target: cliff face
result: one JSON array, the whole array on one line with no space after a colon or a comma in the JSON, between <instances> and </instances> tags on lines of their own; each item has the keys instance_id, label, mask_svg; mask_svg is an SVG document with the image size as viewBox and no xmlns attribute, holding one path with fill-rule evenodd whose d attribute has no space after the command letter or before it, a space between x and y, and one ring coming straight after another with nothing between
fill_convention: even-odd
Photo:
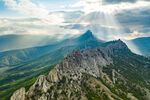
<instances>
[{"instance_id":1,"label":"cliff face","mask_svg":"<svg viewBox=\"0 0 150 100\"><path fill-rule=\"evenodd\" d=\"M143 64L148 66L150 65L150 61L146 58L139 56L133 54L124 43L121 40L115 41L107 43L95 49L82 50L76 51L72 53L66 57L64 59L60 64L56 65L54 69L50 71L48 75L46 76L41 75L34 84L25 94L25 89L21 89L16 91L11 98L11 100L67 100L101 100L99 99L106 100L115 100L132 99L130 100L143 99L148 100L150 99L147 95L149 94L149 87L146 87L149 85L148 80L150 78L144 79L144 82L138 82L142 80L140 79L135 79L135 81L132 80L132 78L137 78L133 75L134 76L131 75L137 72L135 71L131 71L135 69L138 71L142 71L146 70L141 67L141 69L136 69L136 63ZM22 95L23 98L20 99L19 95ZM143 86L146 81L147 85ZM136 90L139 90L139 92L135 93ZM150 74L148 71L146 75ZM140 73L136 75L140 75L142 73ZM142 93L139 96L138 93ZM134 85L134 91L133 89L132 85L133 87ZM125 73L128 72L129 70L129 73Z\"/></svg>"}]
</instances>

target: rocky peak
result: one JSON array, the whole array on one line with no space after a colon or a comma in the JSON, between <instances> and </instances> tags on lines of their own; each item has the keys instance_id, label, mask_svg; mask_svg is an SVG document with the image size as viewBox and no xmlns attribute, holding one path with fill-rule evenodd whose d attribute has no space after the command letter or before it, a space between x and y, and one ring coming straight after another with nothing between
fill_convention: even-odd
<instances>
[{"instance_id":1,"label":"rocky peak","mask_svg":"<svg viewBox=\"0 0 150 100\"><path fill-rule=\"evenodd\" d=\"M104 48L99 48L99 51L96 49L81 50L73 52L73 53L67 56L61 64L59 64L57 68L61 71L63 70L63 73L68 74L68 73L70 74L74 74L73 76L77 77L81 77L82 75L82 73L86 73L92 75L96 77L98 77L100 73L99 74L98 66L105 66L111 64L112 62L111 58L107 55L107 53Z\"/></svg>"},{"instance_id":2,"label":"rocky peak","mask_svg":"<svg viewBox=\"0 0 150 100\"><path fill-rule=\"evenodd\" d=\"M89 30L82 35L80 37L81 41L82 40L95 39L96 39L96 38L90 30Z\"/></svg>"},{"instance_id":3,"label":"rocky peak","mask_svg":"<svg viewBox=\"0 0 150 100\"><path fill-rule=\"evenodd\" d=\"M102 44L101 48L102 47L104 47L109 55L115 56L120 55L124 56L122 55L127 54L131 54L132 53L128 47L123 41L119 39L119 40L109 42Z\"/></svg>"},{"instance_id":4,"label":"rocky peak","mask_svg":"<svg viewBox=\"0 0 150 100\"><path fill-rule=\"evenodd\" d=\"M121 40L120 39L118 40L107 42L101 45L104 47L107 47L109 49L129 49L127 45Z\"/></svg>"},{"instance_id":5,"label":"rocky peak","mask_svg":"<svg viewBox=\"0 0 150 100\"><path fill-rule=\"evenodd\" d=\"M128 48L126 44L120 39L116 41L116 44L120 47L124 47Z\"/></svg>"}]
</instances>

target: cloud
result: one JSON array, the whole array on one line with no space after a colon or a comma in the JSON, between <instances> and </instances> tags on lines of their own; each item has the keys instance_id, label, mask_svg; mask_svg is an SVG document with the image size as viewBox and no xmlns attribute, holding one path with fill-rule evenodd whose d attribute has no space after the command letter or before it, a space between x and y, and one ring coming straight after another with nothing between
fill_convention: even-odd
<instances>
[{"instance_id":1,"label":"cloud","mask_svg":"<svg viewBox=\"0 0 150 100\"><path fill-rule=\"evenodd\" d=\"M113 4L126 3L136 3L138 1L150 1L148 0L103 0L103 4Z\"/></svg>"},{"instance_id":2,"label":"cloud","mask_svg":"<svg viewBox=\"0 0 150 100\"><path fill-rule=\"evenodd\" d=\"M40 35L44 35L55 36L57 35L57 37L61 38L65 35L68 34L68 36L71 35L69 36L75 35L81 33L78 30L74 29L72 29L61 27L62 25L64 26L65 24L59 24L55 23L55 20L57 19L53 19L54 21L53 23L52 20L49 19L49 20L37 18L1 18L0 21L0 35L17 34L21 35L24 34ZM59 21L57 22L59 22L63 21L61 20ZM53 17L55 15L54 13Z\"/></svg>"},{"instance_id":3,"label":"cloud","mask_svg":"<svg viewBox=\"0 0 150 100\"><path fill-rule=\"evenodd\" d=\"M135 3L135 2L139 0L103 0L103 3L107 4L111 4L109 3L113 4L125 2Z\"/></svg>"},{"instance_id":4,"label":"cloud","mask_svg":"<svg viewBox=\"0 0 150 100\"><path fill-rule=\"evenodd\" d=\"M42 7L37 4L34 3L30 0L3 0L6 6L11 10L16 11L22 14L25 14L29 16L44 17L48 15L49 11L46 9Z\"/></svg>"},{"instance_id":5,"label":"cloud","mask_svg":"<svg viewBox=\"0 0 150 100\"><path fill-rule=\"evenodd\" d=\"M84 12L88 12L86 13L97 11L105 12L110 13L117 13L124 10L128 10L137 9L150 6L150 2L146 0L142 1L142 0L131 0L129 3L129 0L125 1L126 0L120 0L118 1L119 0L114 0L114 2L118 2L116 1L121 2L119 3L110 3L106 4L104 3L109 1L110 0L103 1L105 0L84 0L80 1L71 6L70 8L79 9L80 7L80 9L82 8ZM134 3L132 2L134 1Z\"/></svg>"},{"instance_id":6,"label":"cloud","mask_svg":"<svg viewBox=\"0 0 150 100\"><path fill-rule=\"evenodd\" d=\"M150 37L150 33L145 33L139 32L135 30L133 32L129 33L116 36L115 37L116 39L120 39L129 40L141 37Z\"/></svg>"},{"instance_id":7,"label":"cloud","mask_svg":"<svg viewBox=\"0 0 150 100\"><path fill-rule=\"evenodd\" d=\"M150 7L146 7L146 8L139 9L135 9L122 12L117 14L116 16L118 21L122 26L123 27L131 31L130 32L125 34L130 34L130 33L134 34L135 30L136 31L141 34L136 37L138 37L142 36L142 34L145 36L150 36L150 19L149 21L150 17Z\"/></svg>"}]
</instances>

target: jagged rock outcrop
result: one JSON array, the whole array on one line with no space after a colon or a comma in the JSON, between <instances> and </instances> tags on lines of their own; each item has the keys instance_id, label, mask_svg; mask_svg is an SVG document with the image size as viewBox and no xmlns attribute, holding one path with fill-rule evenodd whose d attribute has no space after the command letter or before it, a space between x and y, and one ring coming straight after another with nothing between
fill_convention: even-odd
<instances>
[{"instance_id":1,"label":"jagged rock outcrop","mask_svg":"<svg viewBox=\"0 0 150 100\"><path fill-rule=\"evenodd\" d=\"M149 91L144 91L147 90L149 84L147 79L147 84L148 85L144 86L142 84L145 84L146 79L141 83L141 79L140 79L135 76L139 75L143 74L143 73L146 69L142 68L141 65L144 64L149 66L148 62L150 62L148 59L134 54L129 50L125 43L124 43L120 40L116 41L114 41L103 44L102 46L94 49L80 50L76 51L72 53L66 57L64 59L61 63L56 65L54 69L51 70L47 76L40 76L34 84L26 93L25 98L26 96L26 100L121 100L125 99L134 100L135 98L148 100L147 93L149 93ZM141 72L137 74L136 70ZM14 94L12 97L18 96ZM146 73L145 76L150 74ZM137 93L137 95L135 91L139 91ZM141 68L141 69L135 69L137 68ZM140 61L144 60L144 62ZM14 100L18 100L20 99L16 99ZM134 76L135 80L133 78ZM136 74L138 75L133 75ZM140 96L138 95L141 94Z\"/></svg>"},{"instance_id":2,"label":"jagged rock outcrop","mask_svg":"<svg viewBox=\"0 0 150 100\"><path fill-rule=\"evenodd\" d=\"M50 71L47 77L48 81L54 83L54 82L58 82L59 80L59 75L58 77L59 74L56 68L54 68L54 69Z\"/></svg>"},{"instance_id":3,"label":"jagged rock outcrop","mask_svg":"<svg viewBox=\"0 0 150 100\"><path fill-rule=\"evenodd\" d=\"M25 100L25 95L26 91L25 93L25 88L22 88L20 89L15 92L14 93L12 97L11 96L10 100Z\"/></svg>"}]
</instances>

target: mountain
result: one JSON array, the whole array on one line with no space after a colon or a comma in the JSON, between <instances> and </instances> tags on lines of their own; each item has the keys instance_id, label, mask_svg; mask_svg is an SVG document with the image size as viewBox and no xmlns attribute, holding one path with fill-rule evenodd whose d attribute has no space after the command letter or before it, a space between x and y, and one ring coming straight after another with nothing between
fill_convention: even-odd
<instances>
[{"instance_id":1,"label":"mountain","mask_svg":"<svg viewBox=\"0 0 150 100\"><path fill-rule=\"evenodd\" d=\"M139 50L141 53L142 54L145 56L150 56L150 44L149 46L150 41L150 37L144 37L140 38L137 38L132 40L131 42L136 45Z\"/></svg>"},{"instance_id":2,"label":"mountain","mask_svg":"<svg viewBox=\"0 0 150 100\"><path fill-rule=\"evenodd\" d=\"M12 93L14 91L22 86L28 87L33 83L37 76L38 76L41 74L46 73L56 64L62 61L63 58L67 55L76 50L81 49L95 48L103 43L103 41L98 40L92 33L91 31L88 31L86 32L80 36L71 39L67 39L60 42L55 43L50 45L38 47L9 51L0 53L0 91L0 96L2 100L6 100Z\"/></svg>"},{"instance_id":3,"label":"mountain","mask_svg":"<svg viewBox=\"0 0 150 100\"><path fill-rule=\"evenodd\" d=\"M105 43L100 46L97 46L97 48L82 49L74 51L67 56L58 64L50 71L48 75L43 75L39 76L35 83L27 90L23 87L18 90L11 96L11 100L150 100L150 71L150 59L145 57L141 56L135 54L130 51L125 43L120 40L116 40L118 41L113 41Z\"/></svg>"},{"instance_id":4,"label":"mountain","mask_svg":"<svg viewBox=\"0 0 150 100\"><path fill-rule=\"evenodd\" d=\"M15 66L21 63L33 60L38 58L39 57L40 57L47 54L48 53L56 51L62 48L66 48L66 51L68 47L77 48L87 48L89 45L89 48L94 47L101 44L104 41L101 41L95 38L92 33L91 31L86 31L88 32L84 32L86 33L78 37L64 40L59 42L53 43L50 45L42 46L38 47L34 47L25 49L13 50L4 52L0 52L0 67L6 66L10 67L8 66Z\"/></svg>"}]
</instances>

